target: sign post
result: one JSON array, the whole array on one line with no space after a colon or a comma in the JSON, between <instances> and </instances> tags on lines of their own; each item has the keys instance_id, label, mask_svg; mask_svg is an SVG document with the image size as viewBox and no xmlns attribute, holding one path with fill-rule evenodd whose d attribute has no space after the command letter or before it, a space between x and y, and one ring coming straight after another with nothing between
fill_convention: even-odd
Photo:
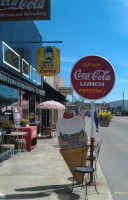
<instances>
[{"instance_id":1,"label":"sign post","mask_svg":"<svg viewBox=\"0 0 128 200\"><path fill-rule=\"evenodd\" d=\"M115 81L115 74L113 69L110 63L105 59L99 56L88 56L83 58L82 58L76 63L72 69L71 74L71 81L73 89L83 98L91 100L91 126L91 136L90 153L90 157L91 161L90 162L90 166L93 167L93 157L94 137L94 131L93 127L94 113L94 100L100 99L106 96L112 89L114 85ZM93 184L93 172L90 177L90 183Z\"/></svg>"},{"instance_id":2,"label":"sign post","mask_svg":"<svg viewBox=\"0 0 128 200\"><path fill-rule=\"evenodd\" d=\"M93 124L94 116L94 101L91 101L91 133L90 148L90 166L93 167L93 156L94 142L95 138L94 140L94 125L93 127L94 123ZM93 173L91 173L90 176L90 182L92 185L93 181Z\"/></svg>"}]
</instances>

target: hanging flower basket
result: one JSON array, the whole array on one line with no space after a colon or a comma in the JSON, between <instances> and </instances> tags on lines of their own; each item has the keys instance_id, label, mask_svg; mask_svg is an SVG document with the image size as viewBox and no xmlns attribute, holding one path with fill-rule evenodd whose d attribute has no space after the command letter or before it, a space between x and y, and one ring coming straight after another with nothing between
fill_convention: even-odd
<instances>
[{"instance_id":1,"label":"hanging flower basket","mask_svg":"<svg viewBox=\"0 0 128 200\"><path fill-rule=\"evenodd\" d=\"M97 115L99 122L100 126L103 127L109 127L110 121L113 117L114 116L110 113L112 112L99 112Z\"/></svg>"},{"instance_id":2,"label":"hanging flower basket","mask_svg":"<svg viewBox=\"0 0 128 200\"><path fill-rule=\"evenodd\" d=\"M99 119L99 123L101 127L109 127L110 123L110 120L108 119L109 120L105 119Z\"/></svg>"}]
</instances>

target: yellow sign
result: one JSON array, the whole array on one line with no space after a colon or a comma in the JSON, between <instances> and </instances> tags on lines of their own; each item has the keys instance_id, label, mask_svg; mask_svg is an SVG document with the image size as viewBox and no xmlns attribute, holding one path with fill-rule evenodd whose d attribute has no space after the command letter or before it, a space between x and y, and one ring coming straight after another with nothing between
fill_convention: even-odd
<instances>
[{"instance_id":1,"label":"yellow sign","mask_svg":"<svg viewBox=\"0 0 128 200\"><path fill-rule=\"evenodd\" d=\"M58 48L49 46L44 46L46 47L42 47L37 50L37 73L38 73L44 76L54 76L59 73L60 73L60 50Z\"/></svg>"},{"instance_id":2,"label":"yellow sign","mask_svg":"<svg viewBox=\"0 0 128 200\"><path fill-rule=\"evenodd\" d=\"M33 119L35 118L35 114L34 113L30 113L30 118Z\"/></svg>"}]
</instances>

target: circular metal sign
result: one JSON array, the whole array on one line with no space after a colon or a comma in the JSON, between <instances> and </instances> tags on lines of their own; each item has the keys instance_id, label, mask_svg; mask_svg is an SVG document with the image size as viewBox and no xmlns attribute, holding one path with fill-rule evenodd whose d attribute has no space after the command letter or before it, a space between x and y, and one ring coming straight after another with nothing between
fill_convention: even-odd
<instances>
[{"instance_id":1,"label":"circular metal sign","mask_svg":"<svg viewBox=\"0 0 128 200\"><path fill-rule=\"evenodd\" d=\"M106 96L112 89L114 85L115 81L115 74L113 69L110 63L105 59L101 57L97 56L88 56L81 59L76 63L72 69L71 74L71 82L73 87L77 94L78 94L82 97L87 99L94 100L102 98Z\"/></svg>"}]
</instances>

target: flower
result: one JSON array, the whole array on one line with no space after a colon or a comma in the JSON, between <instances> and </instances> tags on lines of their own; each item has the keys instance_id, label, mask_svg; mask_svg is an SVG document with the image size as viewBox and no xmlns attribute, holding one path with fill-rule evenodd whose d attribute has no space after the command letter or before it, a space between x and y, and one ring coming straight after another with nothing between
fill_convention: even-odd
<instances>
[{"instance_id":1,"label":"flower","mask_svg":"<svg viewBox=\"0 0 128 200\"><path fill-rule=\"evenodd\" d=\"M101 119L108 120L112 119L114 115L111 114L111 112L99 112L97 115L98 119Z\"/></svg>"},{"instance_id":2,"label":"flower","mask_svg":"<svg viewBox=\"0 0 128 200\"><path fill-rule=\"evenodd\" d=\"M4 129L9 128L14 129L15 127L13 123L14 122L9 120L1 123L3 124L2 127Z\"/></svg>"},{"instance_id":3,"label":"flower","mask_svg":"<svg viewBox=\"0 0 128 200\"><path fill-rule=\"evenodd\" d=\"M0 122L1 127L5 122L1 121Z\"/></svg>"},{"instance_id":4,"label":"flower","mask_svg":"<svg viewBox=\"0 0 128 200\"><path fill-rule=\"evenodd\" d=\"M2 127L5 122L1 121L0 122L0 129Z\"/></svg>"},{"instance_id":5,"label":"flower","mask_svg":"<svg viewBox=\"0 0 128 200\"><path fill-rule=\"evenodd\" d=\"M21 121L21 123L24 122L29 123L29 120L27 119L21 119L20 123Z\"/></svg>"}]
</instances>

